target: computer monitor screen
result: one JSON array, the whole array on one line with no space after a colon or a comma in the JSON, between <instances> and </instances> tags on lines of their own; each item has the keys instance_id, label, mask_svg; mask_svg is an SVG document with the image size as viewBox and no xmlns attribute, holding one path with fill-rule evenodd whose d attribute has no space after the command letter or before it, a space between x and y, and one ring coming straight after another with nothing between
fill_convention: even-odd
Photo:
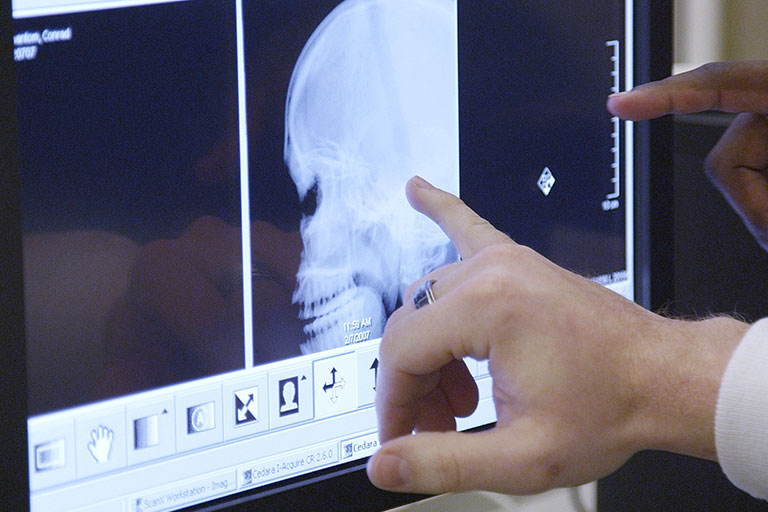
<instances>
[{"instance_id":1,"label":"computer monitor screen","mask_svg":"<svg viewBox=\"0 0 768 512\"><path fill-rule=\"evenodd\" d=\"M633 127L605 111L606 96L633 86L634 0L504 2L465 0L182 0L13 0L14 54L17 75L28 397L28 469L32 510L154 512L253 498L325 478L333 486L340 469L358 470L378 446L374 405L378 367L377 348L387 318L401 303L405 286L459 256L439 227L407 206L404 183L415 173L454 193L519 242L631 299L634 295ZM458 423L463 430L491 424L495 419L487 361L466 360L481 393L477 412Z\"/></svg>"}]
</instances>

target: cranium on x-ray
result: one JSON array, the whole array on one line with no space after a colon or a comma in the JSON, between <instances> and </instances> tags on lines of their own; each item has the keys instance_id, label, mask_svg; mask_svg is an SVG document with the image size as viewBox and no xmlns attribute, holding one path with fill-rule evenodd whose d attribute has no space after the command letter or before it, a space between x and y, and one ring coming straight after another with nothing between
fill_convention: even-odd
<instances>
[{"instance_id":1,"label":"cranium on x-ray","mask_svg":"<svg viewBox=\"0 0 768 512\"><path fill-rule=\"evenodd\" d=\"M381 335L387 316L395 309L406 286L434 268L457 257L449 241L435 224L410 208L404 194L405 183L415 173L446 189L458 192L458 88L456 0L347 0L338 5L315 30L304 48L293 71L286 104L285 158L301 199L313 193L316 205L314 213L303 218L300 229L304 245L293 301L299 303L307 337L301 351L308 353L375 338Z\"/></svg>"}]
</instances>

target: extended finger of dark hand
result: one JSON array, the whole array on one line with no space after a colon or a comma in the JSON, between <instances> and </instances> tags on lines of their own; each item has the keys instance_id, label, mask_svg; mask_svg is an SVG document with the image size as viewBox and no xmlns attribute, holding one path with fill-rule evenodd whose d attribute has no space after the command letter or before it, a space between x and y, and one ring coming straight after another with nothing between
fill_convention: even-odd
<instances>
[{"instance_id":1,"label":"extended finger of dark hand","mask_svg":"<svg viewBox=\"0 0 768 512\"><path fill-rule=\"evenodd\" d=\"M747 112L768 113L768 61L749 61L747 62L723 62L707 64L694 70L669 77L663 80L640 85L630 91L609 97L607 104L609 111L623 118L633 120L646 120L669 114L680 114L716 110L735 113Z\"/></svg>"}]
</instances>

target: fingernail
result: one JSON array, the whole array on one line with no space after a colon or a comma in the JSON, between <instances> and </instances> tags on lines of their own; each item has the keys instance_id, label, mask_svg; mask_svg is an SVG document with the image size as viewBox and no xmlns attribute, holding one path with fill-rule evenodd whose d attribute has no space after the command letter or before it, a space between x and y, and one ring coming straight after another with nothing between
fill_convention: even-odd
<instances>
[{"instance_id":1,"label":"fingernail","mask_svg":"<svg viewBox=\"0 0 768 512\"><path fill-rule=\"evenodd\" d=\"M431 184L424 179L419 176L414 176L411 181L412 181L413 185L420 188L429 190L435 188Z\"/></svg>"},{"instance_id":2,"label":"fingernail","mask_svg":"<svg viewBox=\"0 0 768 512\"><path fill-rule=\"evenodd\" d=\"M381 454L376 456L376 478L374 483L378 486L388 489L398 489L408 484L410 477L410 471L406 460L396 455L388 454Z\"/></svg>"},{"instance_id":3,"label":"fingernail","mask_svg":"<svg viewBox=\"0 0 768 512\"><path fill-rule=\"evenodd\" d=\"M609 95L609 98L621 98L629 95L634 91L632 90L626 90L628 91L623 91L615 93Z\"/></svg>"}]
</instances>

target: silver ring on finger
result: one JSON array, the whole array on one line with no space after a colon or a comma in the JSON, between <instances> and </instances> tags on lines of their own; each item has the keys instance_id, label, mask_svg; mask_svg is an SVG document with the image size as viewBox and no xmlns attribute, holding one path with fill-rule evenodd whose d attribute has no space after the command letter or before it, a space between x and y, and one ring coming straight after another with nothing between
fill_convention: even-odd
<instances>
[{"instance_id":1,"label":"silver ring on finger","mask_svg":"<svg viewBox=\"0 0 768 512\"><path fill-rule=\"evenodd\" d=\"M436 299L432 287L436 281L432 279L424 282L417 288L413 296L413 302L416 309L419 309L426 305L434 303Z\"/></svg>"}]
</instances>

